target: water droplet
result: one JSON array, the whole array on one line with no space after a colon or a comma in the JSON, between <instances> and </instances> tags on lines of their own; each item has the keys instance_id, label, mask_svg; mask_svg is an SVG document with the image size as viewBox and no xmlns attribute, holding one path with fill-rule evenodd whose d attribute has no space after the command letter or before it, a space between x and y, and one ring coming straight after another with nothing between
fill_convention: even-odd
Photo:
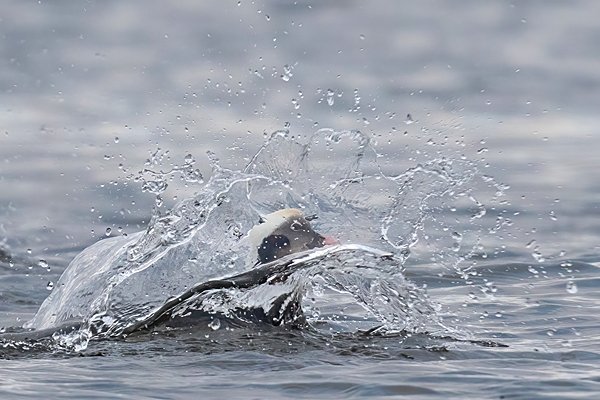
<instances>
[{"instance_id":1,"label":"water droplet","mask_svg":"<svg viewBox=\"0 0 600 400\"><path fill-rule=\"evenodd\" d=\"M362 34L359 36L360 40L365 40L365 36L366 35Z\"/></svg>"},{"instance_id":2,"label":"water droplet","mask_svg":"<svg viewBox=\"0 0 600 400\"><path fill-rule=\"evenodd\" d=\"M554 211L550 211L549 216L551 220L556 221L557 219L556 215L555 215Z\"/></svg>"},{"instance_id":3,"label":"water droplet","mask_svg":"<svg viewBox=\"0 0 600 400\"><path fill-rule=\"evenodd\" d=\"M144 181L142 185L142 191L147 192L145 191L157 194L164 192L167 188L168 186L167 182L163 181L164 180L161 180L157 181Z\"/></svg>"},{"instance_id":4,"label":"water droplet","mask_svg":"<svg viewBox=\"0 0 600 400\"><path fill-rule=\"evenodd\" d=\"M327 92L326 99L329 106L333 106L334 104L334 91L333 91L330 89L328 89Z\"/></svg>"},{"instance_id":5,"label":"water droplet","mask_svg":"<svg viewBox=\"0 0 600 400\"><path fill-rule=\"evenodd\" d=\"M114 140L115 143L118 143L119 141L119 137L115 137Z\"/></svg>"},{"instance_id":6,"label":"water droplet","mask_svg":"<svg viewBox=\"0 0 600 400\"><path fill-rule=\"evenodd\" d=\"M533 274L536 275L538 274L538 271L534 268L532 266L528 266L528 271Z\"/></svg>"},{"instance_id":7,"label":"water droplet","mask_svg":"<svg viewBox=\"0 0 600 400\"><path fill-rule=\"evenodd\" d=\"M31 249L27 249L26 253L27 251L27 254L32 254L32 250Z\"/></svg>"},{"instance_id":8,"label":"water droplet","mask_svg":"<svg viewBox=\"0 0 600 400\"><path fill-rule=\"evenodd\" d=\"M568 281L567 285L566 286L566 291L571 294L574 294L578 292L578 288L574 281Z\"/></svg>"},{"instance_id":9,"label":"water droplet","mask_svg":"<svg viewBox=\"0 0 600 400\"><path fill-rule=\"evenodd\" d=\"M293 75L292 70L293 68L286 64L283 68L283 74L280 76L282 80L286 81L286 82L290 80L290 79Z\"/></svg>"},{"instance_id":10,"label":"water droplet","mask_svg":"<svg viewBox=\"0 0 600 400\"><path fill-rule=\"evenodd\" d=\"M42 259L40 259L38 263L38 265L42 268L48 268L48 264L46 260Z\"/></svg>"},{"instance_id":11,"label":"water droplet","mask_svg":"<svg viewBox=\"0 0 600 400\"><path fill-rule=\"evenodd\" d=\"M194 164L195 162L195 160L192 154L187 154L184 158L185 165L186 164Z\"/></svg>"},{"instance_id":12,"label":"water droplet","mask_svg":"<svg viewBox=\"0 0 600 400\"><path fill-rule=\"evenodd\" d=\"M545 261L545 259L543 255L536 249L532 254L533 258L537 259L535 260L541 263Z\"/></svg>"},{"instance_id":13,"label":"water droplet","mask_svg":"<svg viewBox=\"0 0 600 400\"><path fill-rule=\"evenodd\" d=\"M361 96L360 97L358 89L355 89L354 92L354 104L355 108L358 108L360 104Z\"/></svg>"},{"instance_id":14,"label":"water droplet","mask_svg":"<svg viewBox=\"0 0 600 400\"><path fill-rule=\"evenodd\" d=\"M55 284L51 281L50 280L47 284L46 289L50 291L53 289L54 285Z\"/></svg>"},{"instance_id":15,"label":"water droplet","mask_svg":"<svg viewBox=\"0 0 600 400\"><path fill-rule=\"evenodd\" d=\"M415 122L412 117L411 114L407 114L407 116L404 122L404 123L408 125L413 123Z\"/></svg>"},{"instance_id":16,"label":"water droplet","mask_svg":"<svg viewBox=\"0 0 600 400\"><path fill-rule=\"evenodd\" d=\"M111 235L112 231L112 230L109 226L107 229L106 227L105 234L107 237Z\"/></svg>"},{"instance_id":17,"label":"water droplet","mask_svg":"<svg viewBox=\"0 0 600 400\"><path fill-rule=\"evenodd\" d=\"M218 318L214 318L209 324L208 326L213 330L217 331L220 327L220 321Z\"/></svg>"}]
</instances>

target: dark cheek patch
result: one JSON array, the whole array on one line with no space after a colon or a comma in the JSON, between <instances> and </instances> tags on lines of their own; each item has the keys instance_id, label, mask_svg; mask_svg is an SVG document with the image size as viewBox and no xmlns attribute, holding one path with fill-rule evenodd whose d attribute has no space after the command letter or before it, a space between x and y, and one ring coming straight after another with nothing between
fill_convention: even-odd
<instances>
[{"instance_id":1,"label":"dark cheek patch","mask_svg":"<svg viewBox=\"0 0 600 400\"><path fill-rule=\"evenodd\" d=\"M274 260L290 253L291 251L289 238L283 235L271 235L263 239L263 240L258 249L258 257L260 263L266 263Z\"/></svg>"}]
</instances>

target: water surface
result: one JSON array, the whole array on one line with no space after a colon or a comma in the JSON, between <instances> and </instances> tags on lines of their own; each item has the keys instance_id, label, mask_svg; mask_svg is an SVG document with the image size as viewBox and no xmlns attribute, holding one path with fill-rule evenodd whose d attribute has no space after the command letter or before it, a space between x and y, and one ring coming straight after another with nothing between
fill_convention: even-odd
<instances>
[{"instance_id":1,"label":"water surface","mask_svg":"<svg viewBox=\"0 0 600 400\"><path fill-rule=\"evenodd\" d=\"M598 390L597 268L600 264L598 209L598 99L597 2L527 2L393 2L225 2L218 7L208 2L143 3L99 2L6 2L0 14L1 92L0 149L0 326L19 326L31 319L71 260L86 247L102 239L145 230L154 210L156 194L142 190L143 168L168 171L192 154L206 182L212 174L206 150L214 152L223 167L242 171L272 132L286 128L293 137L306 141L319 129L359 130L372 139L382 171L392 177L441 158L477 164L477 175L468 185L487 213L471 221L481 207L467 196L431 197L424 224L405 264L404 277L426 291L447 331L388 335L364 335L353 331L330 334L282 327L221 325L217 330L204 326L90 343L82 352L48 348L47 343L7 344L2 350L2 397L214 397L267 398L290 397L474 397L557 398L592 397ZM197 192L202 186L174 175L162 197L164 211ZM481 240L480 247L456 268L453 231L461 233L461 251ZM320 216L324 228L335 230L335 221ZM496 184L511 186L495 200ZM323 165L339 165L340 159L323 157ZM338 305L350 301L340 295Z\"/></svg>"}]
</instances>

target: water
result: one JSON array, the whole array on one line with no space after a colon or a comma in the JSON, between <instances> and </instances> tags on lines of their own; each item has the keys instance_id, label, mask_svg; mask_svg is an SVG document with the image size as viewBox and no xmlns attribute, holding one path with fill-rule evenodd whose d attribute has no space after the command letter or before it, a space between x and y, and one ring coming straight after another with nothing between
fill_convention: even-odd
<instances>
[{"instance_id":1,"label":"water","mask_svg":"<svg viewBox=\"0 0 600 400\"><path fill-rule=\"evenodd\" d=\"M7 2L0 16L3 58L0 165L0 326L19 327L32 319L49 293L61 293L60 276L79 252L95 243L139 243L126 257L136 266L174 244L190 240L208 224L224 232L213 245L195 255L197 270L165 261L161 268L174 274L157 281L146 268L129 276L131 284L147 287L150 299L117 284L113 292L122 302L108 302L116 317L106 340L66 332L38 340L4 342L2 350L2 397L234 397L247 398L449 397L590 398L598 391L597 269L599 265L598 183L593 174L598 168L597 65L595 2L429 2L417 5L392 2L256 3L242 1L216 6L199 2L159 4ZM238 248L235 232L248 232L258 215L284 206L301 206L318 215L314 229L341 239L341 246L355 244L395 254L391 261L368 257L375 253L339 251L328 261L337 267L356 257L370 268L331 277L318 257L293 273L295 282L306 283L303 304L309 326L274 326L242 321L222 315L231 305L266 300L272 293L234 294L213 304L222 311L123 337L113 337L127 322L202 280L200 274L183 282L178 274L203 272L213 279L245 271L246 259L210 264L207 257L228 261ZM213 212L206 222L185 211L179 225L166 214L201 196L208 208L216 192L202 189L215 180L214 168L247 176L227 192L236 204L224 203L239 229L225 223L227 213ZM354 282L368 283L363 289L388 281L414 295L423 313L405 313L402 305L385 303L381 291L351 291ZM89 322L96 313L80 296L67 304ZM290 132L257 154L272 132L284 129ZM137 236L149 226L165 228L156 235ZM313 141L306 161L297 145ZM280 182L275 186L245 175L261 175ZM79 276L86 289L107 289ZM189 257L173 252L176 262ZM206 270L208 264L225 270Z\"/></svg>"}]
</instances>

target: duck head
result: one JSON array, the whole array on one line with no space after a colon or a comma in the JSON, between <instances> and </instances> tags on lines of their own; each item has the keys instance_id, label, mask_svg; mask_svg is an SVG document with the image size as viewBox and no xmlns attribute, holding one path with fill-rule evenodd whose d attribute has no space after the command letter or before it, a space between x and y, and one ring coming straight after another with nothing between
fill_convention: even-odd
<instances>
[{"instance_id":1,"label":"duck head","mask_svg":"<svg viewBox=\"0 0 600 400\"><path fill-rule=\"evenodd\" d=\"M293 253L324 246L328 244L334 244L334 241L319 234L313 230L309 222L302 212L296 209L291 208L277 211L262 217L258 225L254 226L249 233L249 238L252 245L257 252L257 264L267 263Z\"/></svg>"}]
</instances>

